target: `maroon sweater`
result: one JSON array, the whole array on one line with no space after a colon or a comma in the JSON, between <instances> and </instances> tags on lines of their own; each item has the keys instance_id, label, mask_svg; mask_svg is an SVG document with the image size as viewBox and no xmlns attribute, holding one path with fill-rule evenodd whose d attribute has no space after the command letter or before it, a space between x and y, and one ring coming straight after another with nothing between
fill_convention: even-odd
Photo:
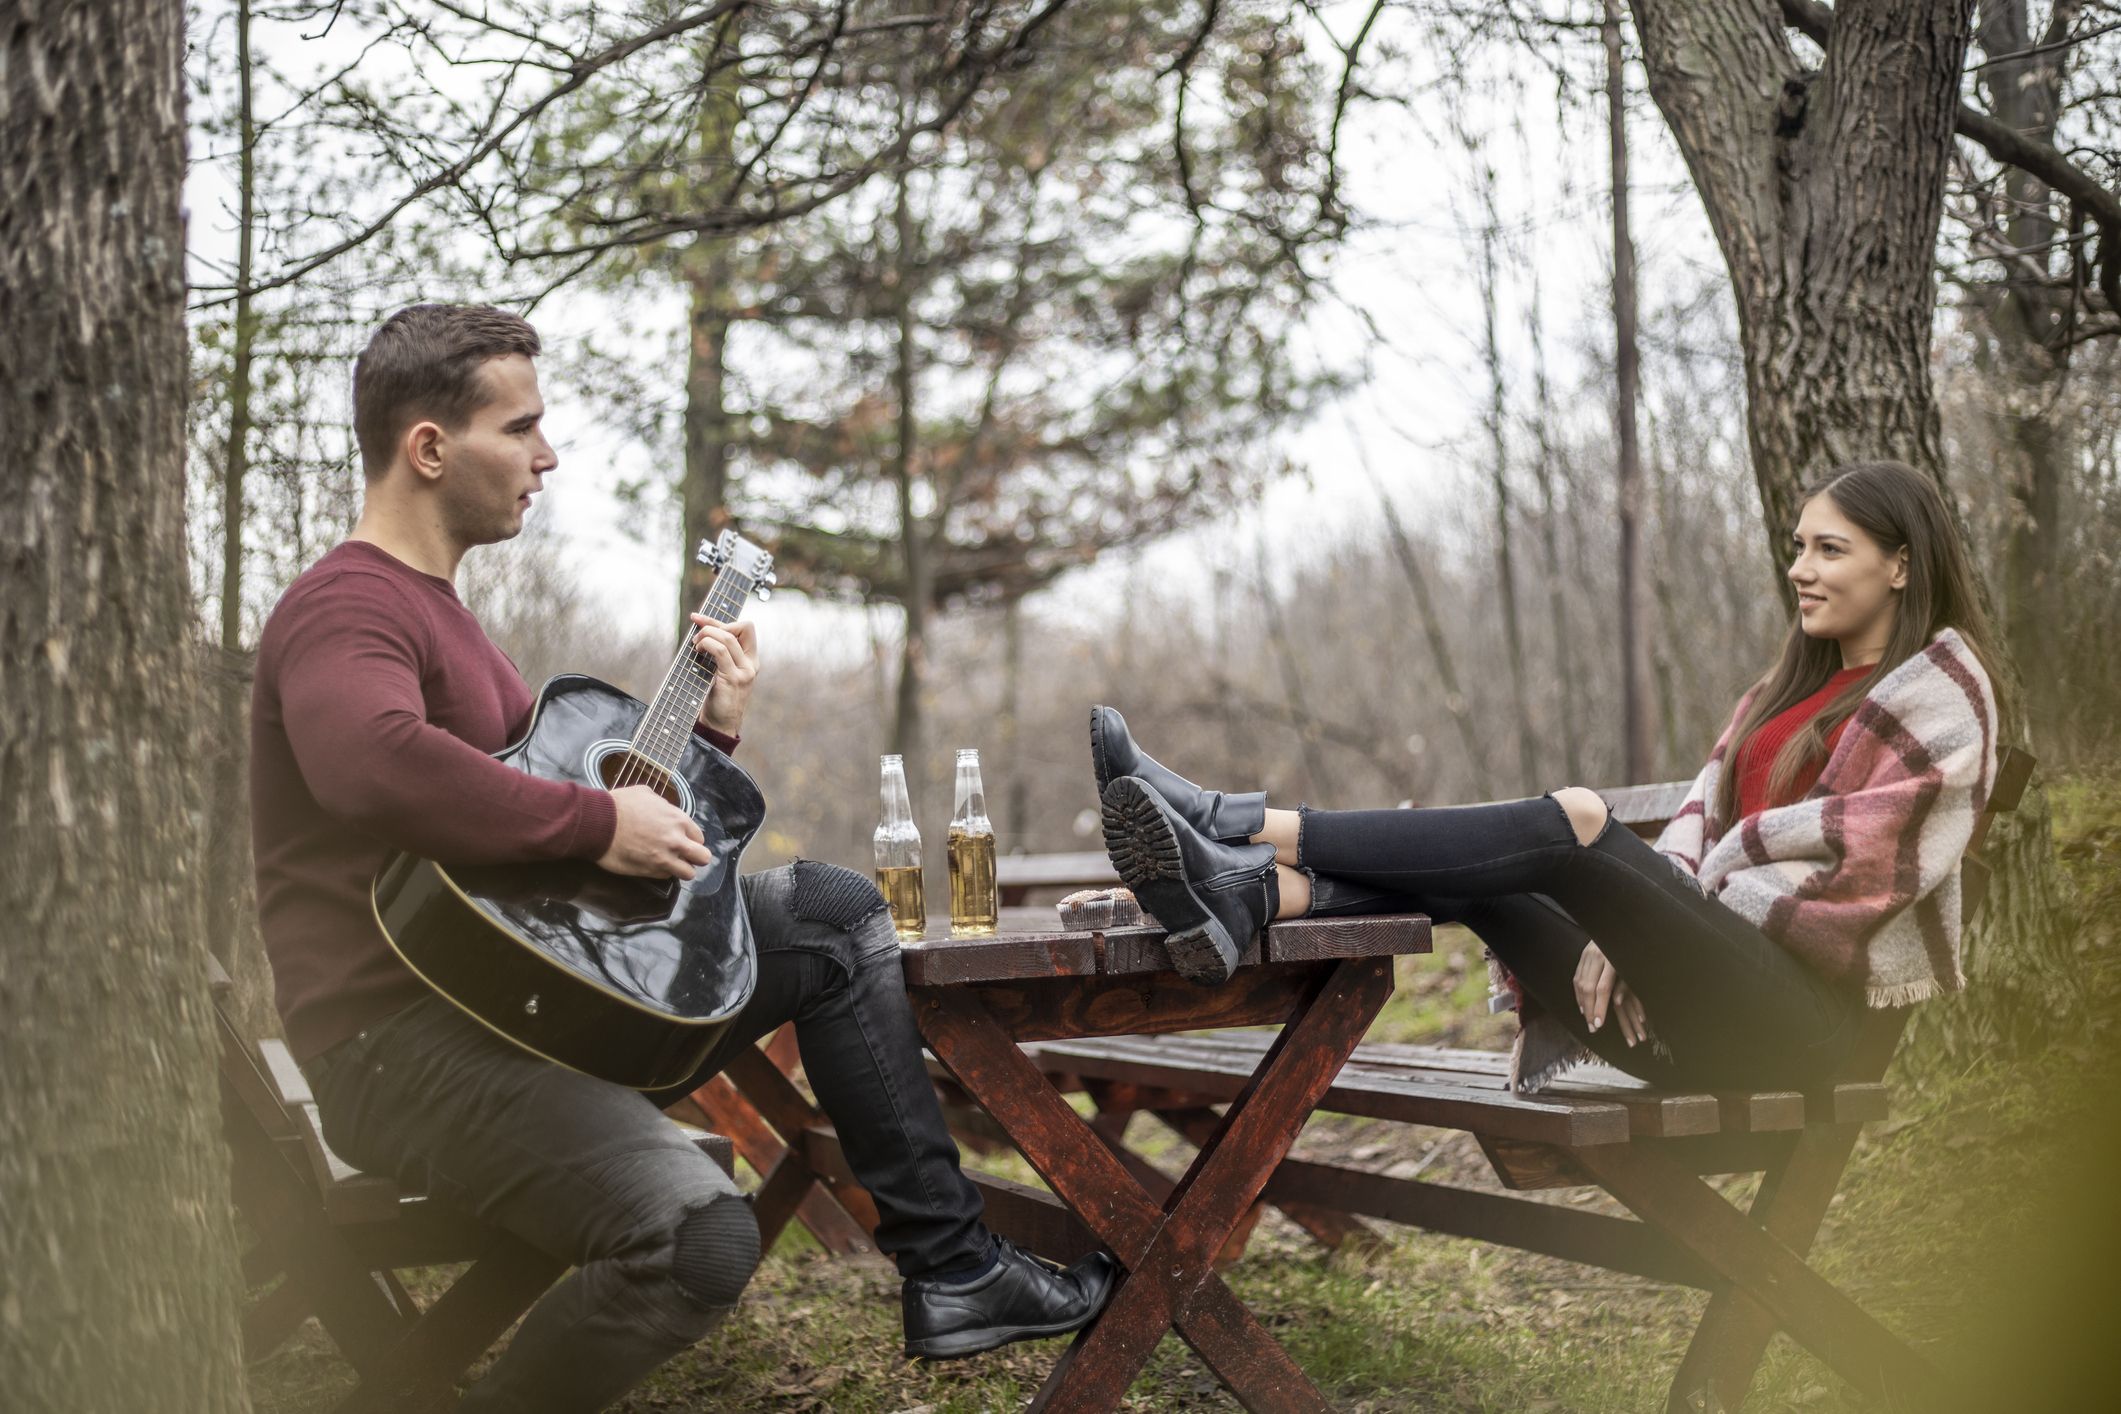
<instances>
[{"instance_id":1,"label":"maroon sweater","mask_svg":"<svg viewBox=\"0 0 2121 1414\"><path fill-rule=\"evenodd\" d=\"M600 857L615 835L615 807L606 791L534 778L491 757L526 731L536 699L510 660L491 642L447 581L416 571L372 544L348 541L318 560L283 595L261 638L253 697L250 795L259 916L290 1050L302 1062L427 994L427 986L399 960L379 931L370 900L371 879L394 849L449 862L478 863ZM727 750L734 739L702 733Z\"/></svg>"}]
</instances>

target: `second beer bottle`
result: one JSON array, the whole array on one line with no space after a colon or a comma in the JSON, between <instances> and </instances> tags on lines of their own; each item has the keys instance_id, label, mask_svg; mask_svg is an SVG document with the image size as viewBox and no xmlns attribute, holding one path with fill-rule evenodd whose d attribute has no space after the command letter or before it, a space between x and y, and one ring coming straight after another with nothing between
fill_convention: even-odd
<instances>
[{"instance_id":1,"label":"second beer bottle","mask_svg":"<svg viewBox=\"0 0 2121 1414\"><path fill-rule=\"evenodd\" d=\"M993 936L997 931L998 911L995 834L986 810L977 749L959 749L956 761L955 804L947 841L951 896L951 932L953 937Z\"/></svg>"}]
</instances>

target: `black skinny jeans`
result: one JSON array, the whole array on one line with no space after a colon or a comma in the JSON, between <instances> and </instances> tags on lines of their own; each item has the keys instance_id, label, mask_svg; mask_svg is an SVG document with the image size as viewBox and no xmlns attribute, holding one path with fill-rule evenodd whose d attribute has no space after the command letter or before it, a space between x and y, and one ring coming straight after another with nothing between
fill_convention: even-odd
<instances>
[{"instance_id":1,"label":"black skinny jeans","mask_svg":"<svg viewBox=\"0 0 2121 1414\"><path fill-rule=\"evenodd\" d=\"M1838 1078L1856 1040L1865 1008L1858 988L1830 981L1720 902L1704 896L1697 883L1629 830L1611 821L1591 845L1580 844L1566 810L1552 797L1433 810L1301 811L1299 866L1387 892L1357 905L1365 912L1416 911L1470 928L1521 981L1527 993L1604 1060L1655 1085L1725 1088L1803 1088ZM1647 1044L1629 1048L1612 1018L1594 1034L1580 1012L1572 982L1584 946L1594 939L1637 997L1670 1059L1655 1055Z\"/></svg>"}]
</instances>

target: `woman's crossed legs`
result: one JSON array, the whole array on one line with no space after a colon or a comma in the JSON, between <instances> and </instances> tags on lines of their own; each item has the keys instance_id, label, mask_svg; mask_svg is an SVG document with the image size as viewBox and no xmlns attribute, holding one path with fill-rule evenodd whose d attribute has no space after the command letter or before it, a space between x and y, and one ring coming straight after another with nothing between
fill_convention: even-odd
<instances>
[{"instance_id":1,"label":"woman's crossed legs","mask_svg":"<svg viewBox=\"0 0 2121 1414\"><path fill-rule=\"evenodd\" d=\"M1276 844L1277 861L1292 866L1283 878L1281 915L1291 916L1292 873L1310 904L1310 875L1321 875L1320 905L1343 881L1380 892L1349 910L1415 909L1473 930L1556 1020L1605 1059L1653 1083L1750 1088L1812 1085L1837 1077L1856 1039L1864 1004L1854 988L1831 982L1724 905L1703 895L1695 882L1629 830L1612 824L1595 792L1574 788L1550 797L1488 805L1420 810L1270 812L1259 839ZM1579 1000L1579 973L1592 940L1640 1001L1667 1060L1614 1026L1592 1027Z\"/></svg>"}]
</instances>

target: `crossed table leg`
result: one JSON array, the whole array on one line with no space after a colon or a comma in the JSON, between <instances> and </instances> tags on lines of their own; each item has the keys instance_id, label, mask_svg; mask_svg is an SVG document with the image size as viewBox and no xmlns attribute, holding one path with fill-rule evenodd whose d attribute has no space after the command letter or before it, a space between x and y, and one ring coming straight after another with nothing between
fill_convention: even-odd
<instances>
[{"instance_id":1,"label":"crossed table leg","mask_svg":"<svg viewBox=\"0 0 2121 1414\"><path fill-rule=\"evenodd\" d=\"M1063 1099L976 996L961 988L916 988L916 1017L931 1050L1126 1269L1117 1292L1099 1320L1075 1340L1031 1404L1031 1414L1099 1414L1114 1409L1168 1328L1176 1330L1252 1414L1329 1414L1325 1398L1213 1270L1213 1259L1252 1203L1393 989L1392 959L1379 956L1319 964L1276 1041L1183 1177L1160 1206Z\"/></svg>"}]
</instances>

